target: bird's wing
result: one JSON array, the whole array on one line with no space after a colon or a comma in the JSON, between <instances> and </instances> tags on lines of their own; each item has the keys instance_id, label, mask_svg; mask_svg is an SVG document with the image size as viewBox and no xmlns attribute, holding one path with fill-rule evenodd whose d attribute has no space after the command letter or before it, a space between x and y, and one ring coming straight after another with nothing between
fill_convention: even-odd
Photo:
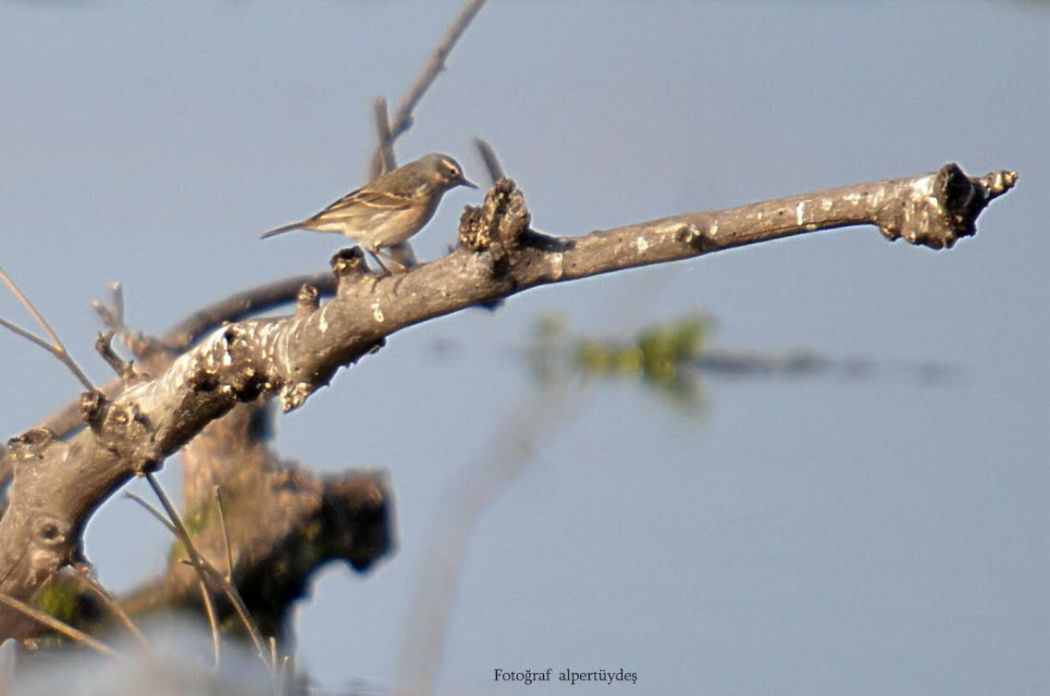
<instances>
[{"instance_id":1,"label":"bird's wing","mask_svg":"<svg viewBox=\"0 0 1050 696\"><path fill-rule=\"evenodd\" d=\"M344 209L360 206L380 210L393 211L403 209L411 203L411 199L405 196L363 187L347 194L327 207L311 219L317 219L340 213Z\"/></svg>"}]
</instances>

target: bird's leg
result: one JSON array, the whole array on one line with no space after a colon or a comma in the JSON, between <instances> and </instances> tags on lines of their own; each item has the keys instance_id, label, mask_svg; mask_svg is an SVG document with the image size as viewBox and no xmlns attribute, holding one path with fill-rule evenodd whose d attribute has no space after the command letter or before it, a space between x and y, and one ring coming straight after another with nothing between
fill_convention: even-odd
<instances>
[{"instance_id":1,"label":"bird's leg","mask_svg":"<svg viewBox=\"0 0 1050 696\"><path fill-rule=\"evenodd\" d=\"M375 248L366 247L362 246L373 258L383 271L383 275L374 275L371 289L369 293L373 293L376 285L381 278L388 277L395 275L383 262L381 256L386 257L388 261L394 263L400 268L405 269L397 260Z\"/></svg>"},{"instance_id":2,"label":"bird's leg","mask_svg":"<svg viewBox=\"0 0 1050 696\"><path fill-rule=\"evenodd\" d=\"M383 269L388 273L392 273L381 260L380 257L381 256L397 267L399 273L408 270L408 267L403 264L396 258L390 254L380 250L379 248L370 249L370 252Z\"/></svg>"},{"instance_id":3,"label":"bird's leg","mask_svg":"<svg viewBox=\"0 0 1050 696\"><path fill-rule=\"evenodd\" d=\"M410 269L410 266L406 265L399 259L387 253L376 250L376 254L380 253L389 260L387 261L397 265L399 270L393 284L393 292L396 296L400 285Z\"/></svg>"},{"instance_id":4,"label":"bird's leg","mask_svg":"<svg viewBox=\"0 0 1050 696\"><path fill-rule=\"evenodd\" d=\"M384 265L382 261L377 254L376 250L372 249L362 246L362 248L369 254L387 276L391 274L389 269Z\"/></svg>"}]
</instances>

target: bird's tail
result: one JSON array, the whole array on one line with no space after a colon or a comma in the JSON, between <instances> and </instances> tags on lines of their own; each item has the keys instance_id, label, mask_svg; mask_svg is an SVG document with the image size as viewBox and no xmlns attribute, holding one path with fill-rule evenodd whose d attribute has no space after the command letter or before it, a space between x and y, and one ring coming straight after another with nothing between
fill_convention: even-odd
<instances>
[{"instance_id":1,"label":"bird's tail","mask_svg":"<svg viewBox=\"0 0 1050 696\"><path fill-rule=\"evenodd\" d=\"M302 228L303 221L298 222L278 227L263 233L260 237L260 239L264 239L290 231Z\"/></svg>"}]
</instances>

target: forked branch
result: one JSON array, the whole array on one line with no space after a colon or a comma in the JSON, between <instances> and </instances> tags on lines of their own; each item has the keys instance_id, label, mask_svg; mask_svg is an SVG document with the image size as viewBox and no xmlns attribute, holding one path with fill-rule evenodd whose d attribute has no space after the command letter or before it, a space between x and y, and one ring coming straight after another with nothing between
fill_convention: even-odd
<instances>
[{"instance_id":1,"label":"forked branch","mask_svg":"<svg viewBox=\"0 0 1050 696\"><path fill-rule=\"evenodd\" d=\"M480 207L467 209L460 224L460 247L443 258L389 278L368 274L359 250L349 250L333 257L336 298L315 308L304 305L291 317L240 321L213 332L154 379L134 384L112 401L95 392L84 409L91 425L67 442L56 442L45 433L13 441L11 455L16 463L10 506L0 522L0 592L23 599L73 556L89 513L133 475L151 470L238 403L276 395L286 411L301 406L312 393L329 382L336 370L376 350L388 336L405 327L530 288L646 265L689 258L729 248L849 225L877 225L891 240L898 237L933 248L947 248L975 231L975 220L988 203L1014 186L1017 174L999 171L982 177L969 178L954 164L931 174L840 188L720 211L681 215L574 237L550 237L532 232L523 194L506 178L497 183ZM20 623L14 611L0 611L0 638L16 634Z\"/></svg>"},{"instance_id":2,"label":"forked branch","mask_svg":"<svg viewBox=\"0 0 1050 696\"><path fill-rule=\"evenodd\" d=\"M384 162L392 168L394 164L393 145L400 136L410 128L413 122L413 113L419 102L444 68L448 57L454 47L484 4L486 0L468 0L435 48L421 73L405 95L392 120L388 120L385 100L377 101L374 108L379 136L378 143L369 168L369 178L374 179L384 171Z\"/></svg>"}]
</instances>

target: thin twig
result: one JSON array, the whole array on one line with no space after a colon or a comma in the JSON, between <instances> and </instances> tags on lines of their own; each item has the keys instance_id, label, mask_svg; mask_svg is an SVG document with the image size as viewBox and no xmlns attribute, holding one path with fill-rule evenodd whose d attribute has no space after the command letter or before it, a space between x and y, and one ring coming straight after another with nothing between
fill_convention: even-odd
<instances>
[{"instance_id":1,"label":"thin twig","mask_svg":"<svg viewBox=\"0 0 1050 696\"><path fill-rule=\"evenodd\" d=\"M223 574L198 552L182 520L170 499L157 481L151 471L144 476L160 501L178 537L185 547L192 563L203 577L205 570L215 575L219 580L222 588L244 624L255 646L259 656L267 667L272 668L266 659L266 649L262 636L251 617L242 599L233 584L225 581Z\"/></svg>"},{"instance_id":2,"label":"thin twig","mask_svg":"<svg viewBox=\"0 0 1050 696\"><path fill-rule=\"evenodd\" d=\"M115 332L111 329L105 333L99 332L96 338L95 345L95 349L107 364L120 378L126 385L134 382L137 376L132 361L125 361L118 356L112 346L112 342Z\"/></svg>"},{"instance_id":3,"label":"thin twig","mask_svg":"<svg viewBox=\"0 0 1050 696\"><path fill-rule=\"evenodd\" d=\"M369 175L370 180L377 178L381 174L391 171L397 167L393 146L393 138L391 133L387 103L385 97L378 97L373 105L373 111L377 134L378 147L377 152L380 156L373 161L373 165L378 165Z\"/></svg>"},{"instance_id":4,"label":"thin twig","mask_svg":"<svg viewBox=\"0 0 1050 696\"><path fill-rule=\"evenodd\" d=\"M390 124L390 146L412 125L412 114L418 103L443 69L448 56L455 45L484 4L485 0L468 0L432 53L422 72L406 94ZM383 156L381 152L383 145L380 142L372 159L371 171L376 171Z\"/></svg>"},{"instance_id":5,"label":"thin twig","mask_svg":"<svg viewBox=\"0 0 1050 696\"><path fill-rule=\"evenodd\" d=\"M94 650L100 654L115 658L122 657L117 651L87 634L35 608L16 599L5 593L0 592L0 602L45 626L61 634L74 641Z\"/></svg>"},{"instance_id":6,"label":"thin twig","mask_svg":"<svg viewBox=\"0 0 1050 696\"><path fill-rule=\"evenodd\" d=\"M505 176L504 171L498 158L493 148L487 141L480 137L476 137L474 141L485 166L490 180L490 185L493 185Z\"/></svg>"},{"instance_id":7,"label":"thin twig","mask_svg":"<svg viewBox=\"0 0 1050 696\"><path fill-rule=\"evenodd\" d=\"M202 601L209 624L212 640L214 667L218 669L220 662L220 644L217 617L210 592L205 581L204 574L198 565L191 563L198 573L198 581L202 597ZM124 495L140 505L169 530L176 539L180 540L187 549L192 548L192 543L187 544L174 523L168 519L153 505L136 494L128 492ZM192 553L196 553L195 547ZM162 500L166 499L166 494Z\"/></svg>"},{"instance_id":8,"label":"thin twig","mask_svg":"<svg viewBox=\"0 0 1050 696\"><path fill-rule=\"evenodd\" d=\"M216 498L221 529L223 537L227 568L226 577L227 582L232 583L234 566L231 547L224 509L223 498L220 485L215 485L214 490Z\"/></svg>"},{"instance_id":9,"label":"thin twig","mask_svg":"<svg viewBox=\"0 0 1050 696\"><path fill-rule=\"evenodd\" d=\"M150 503L141 497L134 493L129 492L124 494L125 497L132 500L141 506L153 516L173 534L178 539L178 533L176 529L161 512Z\"/></svg>"},{"instance_id":10,"label":"thin twig","mask_svg":"<svg viewBox=\"0 0 1050 696\"><path fill-rule=\"evenodd\" d=\"M279 688L276 681L278 666L278 661L279 653L276 638L275 636L270 636L269 641L270 655L272 668L271 677L274 682L275 688L275 693L279 693Z\"/></svg>"},{"instance_id":11,"label":"thin twig","mask_svg":"<svg viewBox=\"0 0 1050 696\"><path fill-rule=\"evenodd\" d=\"M103 323L108 327L116 331L119 324L119 320L115 313L116 312L103 302L98 300L91 300L89 304L92 309L96 312Z\"/></svg>"},{"instance_id":12,"label":"thin twig","mask_svg":"<svg viewBox=\"0 0 1050 696\"><path fill-rule=\"evenodd\" d=\"M211 636L213 652L213 669L217 672L221 666L221 643L218 625L217 613L214 606L210 591L205 581L202 572L198 577L198 586L209 625Z\"/></svg>"},{"instance_id":13,"label":"thin twig","mask_svg":"<svg viewBox=\"0 0 1050 696\"><path fill-rule=\"evenodd\" d=\"M335 294L336 280L330 270L311 274L295 276L245 289L211 304L185 317L157 340L157 344L177 353L186 349L196 342L203 334L226 322L238 321L295 300L301 285L308 284L317 288L321 297L329 297ZM48 427L60 439L84 425L79 408L79 402L75 401L60 408L41 421L37 427ZM113 379L104 384L99 391L111 398L118 394L123 386L122 379ZM0 486L8 479L9 472L0 471Z\"/></svg>"},{"instance_id":14,"label":"thin twig","mask_svg":"<svg viewBox=\"0 0 1050 696\"><path fill-rule=\"evenodd\" d=\"M287 690L287 678L288 668L290 661L290 655L285 654L283 657L276 677L278 686L278 696L283 696Z\"/></svg>"},{"instance_id":15,"label":"thin twig","mask_svg":"<svg viewBox=\"0 0 1050 696\"><path fill-rule=\"evenodd\" d=\"M248 632L257 651L257 654L267 668L273 670L266 657L267 652L262 634L254 622L247 607L233 583L227 583L224 576L207 558L201 557L203 569L212 576L222 589L233 606L236 613ZM192 565L192 561L186 560L187 564Z\"/></svg>"},{"instance_id":16,"label":"thin twig","mask_svg":"<svg viewBox=\"0 0 1050 696\"><path fill-rule=\"evenodd\" d=\"M46 332L56 346L62 346L61 340L51 326L6 272L0 267L0 279L15 296L33 318Z\"/></svg>"},{"instance_id":17,"label":"thin twig","mask_svg":"<svg viewBox=\"0 0 1050 696\"><path fill-rule=\"evenodd\" d=\"M126 328L125 321L125 305L122 284L119 282L113 282L110 285L112 307L117 321L121 328Z\"/></svg>"},{"instance_id":18,"label":"thin twig","mask_svg":"<svg viewBox=\"0 0 1050 696\"><path fill-rule=\"evenodd\" d=\"M211 595L205 575L203 559L193 543L188 531L176 509L152 472L147 472L145 478L163 507L166 514L174 528L176 536L182 543L193 565L197 572L208 618L213 631L213 648L217 667L219 660L219 643L216 613L211 600Z\"/></svg>"},{"instance_id":19,"label":"thin twig","mask_svg":"<svg viewBox=\"0 0 1050 696\"><path fill-rule=\"evenodd\" d=\"M41 348L58 357L52 345L29 331L7 320L0 317L0 325L19 336L31 342Z\"/></svg>"},{"instance_id":20,"label":"thin twig","mask_svg":"<svg viewBox=\"0 0 1050 696\"><path fill-rule=\"evenodd\" d=\"M0 266L0 279L15 296L31 316L44 330L51 340L52 344L48 350L70 369L80 382L90 391L95 391L94 385L72 358L56 332L8 274ZM39 342L33 341L39 345Z\"/></svg>"},{"instance_id":21,"label":"thin twig","mask_svg":"<svg viewBox=\"0 0 1050 696\"><path fill-rule=\"evenodd\" d=\"M125 627L147 654L152 652L151 645L143 633L120 604L92 575L90 569L84 564L75 569L78 578L107 608Z\"/></svg>"},{"instance_id":22,"label":"thin twig","mask_svg":"<svg viewBox=\"0 0 1050 696\"><path fill-rule=\"evenodd\" d=\"M110 296L110 304L97 300L91 300L90 305L100 317L104 324L117 334L124 335L127 331L124 314L125 309L122 285L118 282L109 284Z\"/></svg>"},{"instance_id":23,"label":"thin twig","mask_svg":"<svg viewBox=\"0 0 1050 696\"><path fill-rule=\"evenodd\" d=\"M90 391L95 391L94 385L73 359L57 334L41 313L36 308L8 274L0 266L0 279L19 301L30 315L47 334L51 340L51 345L36 337L30 338L31 334L7 321L3 321L4 327L42 347L50 352L73 372L74 376Z\"/></svg>"}]
</instances>

